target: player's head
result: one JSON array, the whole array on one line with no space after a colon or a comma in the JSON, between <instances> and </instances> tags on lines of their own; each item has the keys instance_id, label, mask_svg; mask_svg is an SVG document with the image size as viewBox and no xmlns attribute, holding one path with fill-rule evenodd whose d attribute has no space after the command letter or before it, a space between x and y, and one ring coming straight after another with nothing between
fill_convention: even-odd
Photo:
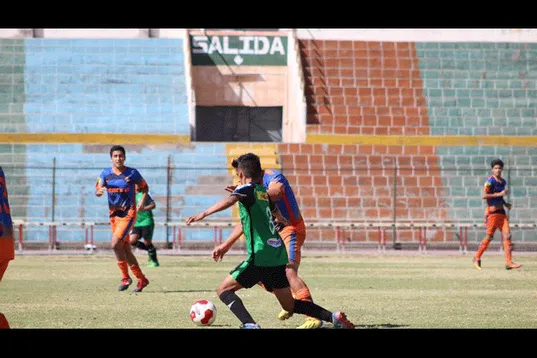
<instances>
[{"instance_id":1,"label":"player's head","mask_svg":"<svg viewBox=\"0 0 537 358\"><path fill-rule=\"evenodd\" d=\"M118 168L123 168L126 157L126 153L124 147L120 145L113 145L110 150L110 154L111 162Z\"/></svg>"},{"instance_id":2,"label":"player's head","mask_svg":"<svg viewBox=\"0 0 537 358\"><path fill-rule=\"evenodd\" d=\"M503 161L499 159L496 159L491 161L491 170L495 176L496 176L500 177L504 167L504 163Z\"/></svg>"},{"instance_id":3,"label":"player's head","mask_svg":"<svg viewBox=\"0 0 537 358\"><path fill-rule=\"evenodd\" d=\"M252 179L254 180L260 178L262 175L262 171L259 157L252 153L246 153L233 160L231 165L237 170L237 175L241 183L241 184L245 184L244 179Z\"/></svg>"}]
</instances>

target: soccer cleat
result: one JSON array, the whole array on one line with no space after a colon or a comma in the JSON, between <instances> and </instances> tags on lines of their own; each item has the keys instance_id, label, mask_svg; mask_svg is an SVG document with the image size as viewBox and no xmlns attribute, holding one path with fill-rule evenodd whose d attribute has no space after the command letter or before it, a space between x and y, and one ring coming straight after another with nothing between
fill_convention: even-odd
<instances>
[{"instance_id":1,"label":"soccer cleat","mask_svg":"<svg viewBox=\"0 0 537 358\"><path fill-rule=\"evenodd\" d=\"M121 281L120 288L119 286L119 291L123 291L127 289L132 283L132 279L130 278L123 278Z\"/></svg>"},{"instance_id":2,"label":"soccer cleat","mask_svg":"<svg viewBox=\"0 0 537 358\"><path fill-rule=\"evenodd\" d=\"M324 323L320 320L316 318L312 317L307 317L304 323L296 328L301 329L315 329L322 328L323 324Z\"/></svg>"},{"instance_id":3,"label":"soccer cleat","mask_svg":"<svg viewBox=\"0 0 537 358\"><path fill-rule=\"evenodd\" d=\"M278 315L278 319L280 320L284 320L288 319L293 316L293 313L291 313L285 310L282 310Z\"/></svg>"},{"instance_id":4,"label":"soccer cleat","mask_svg":"<svg viewBox=\"0 0 537 358\"><path fill-rule=\"evenodd\" d=\"M505 266L506 270L517 269L521 267L522 265L520 264L516 264L518 263L511 262L511 263Z\"/></svg>"},{"instance_id":5,"label":"soccer cleat","mask_svg":"<svg viewBox=\"0 0 537 358\"><path fill-rule=\"evenodd\" d=\"M133 292L138 293L138 292L142 292L145 287L149 284L149 280L146 278L143 279L138 281L137 287L133 290Z\"/></svg>"},{"instance_id":6,"label":"soccer cleat","mask_svg":"<svg viewBox=\"0 0 537 358\"><path fill-rule=\"evenodd\" d=\"M353 323L348 320L344 312L341 312L337 311L339 312L334 312L332 315L332 322L334 326L335 329L354 329L355 327Z\"/></svg>"},{"instance_id":7,"label":"soccer cleat","mask_svg":"<svg viewBox=\"0 0 537 358\"><path fill-rule=\"evenodd\" d=\"M477 270L481 270L481 260L474 257L472 261L473 261L474 265L475 266Z\"/></svg>"},{"instance_id":8,"label":"soccer cleat","mask_svg":"<svg viewBox=\"0 0 537 358\"><path fill-rule=\"evenodd\" d=\"M158 261L152 261L146 266L149 268L159 267L160 265Z\"/></svg>"},{"instance_id":9,"label":"soccer cleat","mask_svg":"<svg viewBox=\"0 0 537 358\"><path fill-rule=\"evenodd\" d=\"M246 323L239 327L242 329L259 329L261 328L259 324L253 323Z\"/></svg>"}]
</instances>

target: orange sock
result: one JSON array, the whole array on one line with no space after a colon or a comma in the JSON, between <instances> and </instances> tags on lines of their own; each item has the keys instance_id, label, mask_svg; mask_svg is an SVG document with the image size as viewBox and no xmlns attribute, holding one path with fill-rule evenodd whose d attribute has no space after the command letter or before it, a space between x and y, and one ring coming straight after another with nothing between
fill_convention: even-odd
<instances>
[{"instance_id":1,"label":"orange sock","mask_svg":"<svg viewBox=\"0 0 537 358\"><path fill-rule=\"evenodd\" d=\"M138 280L143 280L145 277L141 270L139 266L134 264L130 266L131 270L135 276Z\"/></svg>"},{"instance_id":2,"label":"orange sock","mask_svg":"<svg viewBox=\"0 0 537 358\"><path fill-rule=\"evenodd\" d=\"M307 286L304 288L300 289L295 293L292 295L294 296L296 300L313 302L313 300L311 296L311 294L308 287Z\"/></svg>"},{"instance_id":3,"label":"orange sock","mask_svg":"<svg viewBox=\"0 0 537 358\"><path fill-rule=\"evenodd\" d=\"M506 263L506 265L509 265L511 263L512 257L512 249L511 240L504 240L504 252Z\"/></svg>"},{"instance_id":4,"label":"orange sock","mask_svg":"<svg viewBox=\"0 0 537 358\"><path fill-rule=\"evenodd\" d=\"M10 329L10 326L7 320L3 314L1 312L0 315L0 329Z\"/></svg>"},{"instance_id":5,"label":"orange sock","mask_svg":"<svg viewBox=\"0 0 537 358\"><path fill-rule=\"evenodd\" d=\"M128 269L128 265L127 261L118 261L118 266L121 272L123 280L124 279L130 278L129 277Z\"/></svg>"},{"instance_id":6,"label":"orange sock","mask_svg":"<svg viewBox=\"0 0 537 358\"><path fill-rule=\"evenodd\" d=\"M490 242L488 242L490 241L486 238L482 240L482 241L475 256L475 258L479 260L483 254L486 249L487 249Z\"/></svg>"}]
</instances>

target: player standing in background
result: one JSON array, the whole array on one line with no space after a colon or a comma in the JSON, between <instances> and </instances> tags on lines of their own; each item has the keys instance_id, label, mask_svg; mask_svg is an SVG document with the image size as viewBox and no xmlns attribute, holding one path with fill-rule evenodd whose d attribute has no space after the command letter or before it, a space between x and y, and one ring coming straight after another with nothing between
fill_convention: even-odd
<instances>
[{"instance_id":1,"label":"player standing in background","mask_svg":"<svg viewBox=\"0 0 537 358\"><path fill-rule=\"evenodd\" d=\"M152 243L152 239L155 225L152 210L156 208L156 204L149 192L144 193L140 186L136 185L136 199L137 217L134 226L130 233L130 244L142 250L148 251L148 267L156 267L160 266L157 258L156 249ZM139 241L141 237L145 241L143 242Z\"/></svg>"},{"instance_id":2,"label":"player standing in background","mask_svg":"<svg viewBox=\"0 0 537 358\"><path fill-rule=\"evenodd\" d=\"M111 245L115 253L122 276L121 283L119 289L121 291L126 290L132 282L128 269L130 267L132 272L138 280L137 286L133 292L141 292L150 283L142 272L132 251L128 235L132 228L137 217L135 195L135 185L138 185L143 192L147 193L149 188L145 180L136 169L125 166L126 155L124 147L117 145L113 145L110 150L110 155L112 167L104 169L97 180L95 185L96 189L96 196L101 197L106 190L108 192L109 214L113 236Z\"/></svg>"},{"instance_id":3,"label":"player standing in background","mask_svg":"<svg viewBox=\"0 0 537 358\"><path fill-rule=\"evenodd\" d=\"M478 270L481 270L481 258L484 252L488 247L493 238L496 229L500 230L503 237L505 260L505 267L507 270L516 269L523 265L512 262L512 249L511 236L508 219L504 207L511 209L512 205L506 202L504 198L508 193L506 180L501 177L504 165L503 161L497 158L491 162L491 170L493 175L486 180L483 191L483 197L487 202L485 213L486 236L482 241L473 259L473 263Z\"/></svg>"},{"instance_id":4,"label":"player standing in background","mask_svg":"<svg viewBox=\"0 0 537 358\"><path fill-rule=\"evenodd\" d=\"M306 227L293 191L286 177L280 172L274 169L265 169L263 172L263 184L272 202L276 204L283 217L287 220L287 225L282 224L278 226L278 231L285 244L289 260L286 271L292 293L297 300L301 300L313 302L310 290L305 282L298 276L298 271L301 260L301 249L304 243L306 236ZM316 329L322 327L322 321L313 317L307 317L304 323L297 328L304 329ZM283 309L277 317L281 320L285 320L293 315ZM233 160L231 164L233 168L237 169L238 165L238 160ZM226 191L232 192L236 186L227 186ZM249 152L249 155L257 157L258 162L259 157ZM236 241L239 237L231 239ZM230 242L231 246L234 241Z\"/></svg>"},{"instance_id":5,"label":"player standing in background","mask_svg":"<svg viewBox=\"0 0 537 358\"><path fill-rule=\"evenodd\" d=\"M15 259L13 226L10 209L8 194L5 175L1 166L0 168L0 281L1 281L10 261ZM9 324L3 313L0 313L0 327L5 329L10 328Z\"/></svg>"},{"instance_id":6,"label":"player standing in background","mask_svg":"<svg viewBox=\"0 0 537 358\"><path fill-rule=\"evenodd\" d=\"M275 227L274 217L278 220L284 219L276 206L270 199L263 184L263 172L258 158L255 154L249 153L238 157L237 162L237 174L240 185L233 191L229 197L221 200L204 211L187 219L186 224L202 220L209 215L226 209L239 202L240 223L235 226L230 238L245 233L248 257L225 277L217 289L217 294L242 323L241 328L260 328L245 307L242 301L235 292L243 288L250 288L260 282L269 290L273 292L283 309L289 312L303 314L333 323L335 328L346 328L351 329L355 326L348 320L343 312L331 312L310 301L298 300L293 298L286 274L286 268L288 261L287 252ZM215 262L221 260L225 253L220 244L213 251L212 255Z\"/></svg>"}]
</instances>

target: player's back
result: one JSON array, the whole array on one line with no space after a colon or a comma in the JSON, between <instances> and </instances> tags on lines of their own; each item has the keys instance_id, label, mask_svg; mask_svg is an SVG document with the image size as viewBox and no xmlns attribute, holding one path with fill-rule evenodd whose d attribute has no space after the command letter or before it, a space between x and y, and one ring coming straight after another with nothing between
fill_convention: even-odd
<instances>
[{"instance_id":1,"label":"player's back","mask_svg":"<svg viewBox=\"0 0 537 358\"><path fill-rule=\"evenodd\" d=\"M301 213L296 198L292 189L286 177L282 173L277 170L273 169L264 169L263 184L268 191L270 183L274 181L274 182L281 183L283 187L282 198L275 202L283 216L288 220L294 225L300 222L302 219Z\"/></svg>"},{"instance_id":2,"label":"player's back","mask_svg":"<svg viewBox=\"0 0 537 358\"><path fill-rule=\"evenodd\" d=\"M14 259L14 249L13 226L10 209L6 184L5 175L2 168L0 166L0 258L5 259Z\"/></svg>"}]
</instances>

